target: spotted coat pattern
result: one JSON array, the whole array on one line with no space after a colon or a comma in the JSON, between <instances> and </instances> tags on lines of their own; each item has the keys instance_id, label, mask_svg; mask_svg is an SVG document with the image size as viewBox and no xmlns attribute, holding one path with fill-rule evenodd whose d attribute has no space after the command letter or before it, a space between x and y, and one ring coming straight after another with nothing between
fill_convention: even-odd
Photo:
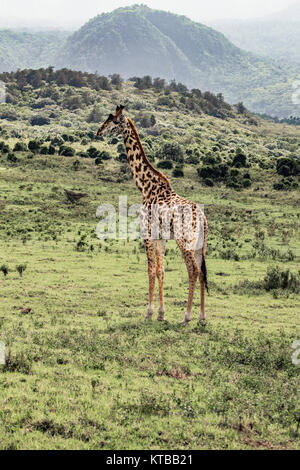
<instances>
[{"instance_id":1,"label":"spotted coat pattern","mask_svg":"<svg viewBox=\"0 0 300 470\"><path fill-rule=\"evenodd\" d=\"M164 212L168 211L171 235L175 238L186 265L189 279L189 292L187 310L184 319L185 325L190 321L195 287L198 279L200 280L201 307L200 320L205 320L205 284L207 287L205 258L207 249L208 227L206 217L196 204L181 197L173 190L169 181L165 176L153 166L146 156L137 131L132 121L127 117L123 115L124 106L118 106L114 115L111 114L98 131L97 135L102 135L106 132L122 133L127 153L130 170L135 183L142 194L143 202L143 208L140 214L141 225L147 227L148 233L145 237L145 246L148 262L149 292L149 303L146 318L150 319L154 312L154 301L155 281L157 277L159 286L159 301L158 320L163 321L165 312L163 287L164 275L165 239L158 237L154 239L151 229L153 221L153 205L160 209L157 216L159 228L163 223ZM181 225L181 237L174 237L175 228ZM196 245L202 232L203 240L200 246ZM183 209L181 218L177 211L178 206ZM189 210L185 211L188 206Z\"/></svg>"}]
</instances>

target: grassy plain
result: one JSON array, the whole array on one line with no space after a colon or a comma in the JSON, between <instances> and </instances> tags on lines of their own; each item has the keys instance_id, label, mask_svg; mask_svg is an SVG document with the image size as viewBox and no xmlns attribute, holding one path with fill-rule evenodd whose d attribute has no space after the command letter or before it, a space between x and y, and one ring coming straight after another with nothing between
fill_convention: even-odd
<instances>
[{"instance_id":1,"label":"grassy plain","mask_svg":"<svg viewBox=\"0 0 300 470\"><path fill-rule=\"evenodd\" d=\"M82 158L76 171L73 164L79 157L46 156L36 155L28 160L28 152L18 153L18 162L10 163L3 154L0 160L1 211L0 265L8 265L7 277L0 271L1 308L0 313L0 338L7 347L7 365L0 370L0 449L299 449L299 368L292 364L292 342L300 339L299 296L297 289L264 288L268 269L278 266L281 271L289 270L296 275L299 269L299 195L297 191L281 192L272 189L276 172L253 165L253 187L238 192L221 184L209 189L200 182L194 166L185 166L185 178L176 179L166 170L177 193L205 205L210 228L208 267L210 294L207 298L207 324L199 326L200 296L197 292L192 323L186 328L181 323L185 312L188 285L186 271L180 255L172 241L168 243L165 283L167 322L145 321L148 287L146 259L140 241L99 241L96 237L96 207L104 202L118 206L118 195L127 195L129 204L140 202L140 196L131 178L117 180L122 165L113 158L96 168L93 159ZM282 134L299 140L298 130L266 123L255 131L257 146L282 139ZM233 129L236 124L202 116L204 140L208 146L213 132L220 132L221 126ZM90 196L76 205L66 201L64 188L87 192ZM116 155L115 148L105 141L92 144ZM251 140L255 132L239 123L239 132ZM21 278L15 267L21 264L28 265ZM10 136L6 141L13 147L17 139ZM163 112L155 116L163 120ZM7 123L10 132L13 124Z\"/></svg>"}]
</instances>

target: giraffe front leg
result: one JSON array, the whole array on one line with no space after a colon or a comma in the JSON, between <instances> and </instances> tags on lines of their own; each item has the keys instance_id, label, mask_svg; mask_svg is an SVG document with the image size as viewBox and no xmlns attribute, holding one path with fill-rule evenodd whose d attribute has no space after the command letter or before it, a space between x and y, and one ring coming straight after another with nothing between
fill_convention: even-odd
<instances>
[{"instance_id":1,"label":"giraffe front leg","mask_svg":"<svg viewBox=\"0 0 300 470\"><path fill-rule=\"evenodd\" d=\"M146 252L148 260L148 266L149 288L149 303L147 313L145 318L147 319L151 319L153 315L154 311L154 304L155 288L156 268L155 257L155 253L153 243L154 242L146 240L145 243Z\"/></svg>"}]
</instances>

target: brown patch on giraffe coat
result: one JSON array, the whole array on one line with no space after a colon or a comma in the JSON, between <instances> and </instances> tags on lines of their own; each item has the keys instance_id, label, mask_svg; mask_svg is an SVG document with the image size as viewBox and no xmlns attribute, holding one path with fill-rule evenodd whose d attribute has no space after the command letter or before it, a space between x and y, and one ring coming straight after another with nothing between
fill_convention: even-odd
<instances>
[{"instance_id":1,"label":"brown patch on giraffe coat","mask_svg":"<svg viewBox=\"0 0 300 470\"><path fill-rule=\"evenodd\" d=\"M131 127L137 142L134 147L136 146L136 148L135 150L139 147L141 151L142 156L148 166L158 175L167 182L168 185L171 186L169 181L165 175L154 167L150 162L147 157L145 153L138 134L136 129L133 123L130 118L127 118L128 122L129 123Z\"/></svg>"}]
</instances>

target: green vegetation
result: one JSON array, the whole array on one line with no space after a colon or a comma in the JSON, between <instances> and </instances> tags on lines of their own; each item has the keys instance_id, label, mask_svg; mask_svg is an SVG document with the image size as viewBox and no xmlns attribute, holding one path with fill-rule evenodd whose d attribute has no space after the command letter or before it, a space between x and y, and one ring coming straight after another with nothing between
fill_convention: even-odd
<instances>
[{"instance_id":1,"label":"green vegetation","mask_svg":"<svg viewBox=\"0 0 300 470\"><path fill-rule=\"evenodd\" d=\"M161 89L165 80L175 79L189 87L217 93L221 90L226 100L232 103L244 103L248 109L276 117L289 119L291 115L299 117L299 106L293 103L291 98L294 92L293 85L300 72L298 67L282 67L270 59L254 55L239 48L231 42L221 33L209 27L192 21L188 18L163 11L153 10L143 5L135 5L130 7L120 8L110 13L100 15L90 20L77 31L72 34L51 32L47 33L17 33L13 31L0 31L0 71L10 71L19 68L35 68L51 66L58 68L69 68L107 76L111 75L111 82L118 90L122 85L122 78L140 77L145 76L151 80L150 76L154 77L156 89ZM140 127L151 128L151 114L140 115ZM63 106L69 109L76 109L79 103L72 98L66 97ZM161 96L158 101L159 105L172 106L171 97ZM88 119L92 122L98 119L97 109L92 109ZM42 108L49 97L45 97L35 105ZM297 54L298 49L291 40L288 47ZM11 120L16 117L12 113Z\"/></svg>"},{"instance_id":2,"label":"green vegetation","mask_svg":"<svg viewBox=\"0 0 300 470\"><path fill-rule=\"evenodd\" d=\"M9 30L0 30L0 72L15 70L19 68L34 68L45 67L54 63L55 57L62 44L66 39L70 33L62 31L42 32L24 32Z\"/></svg>"},{"instance_id":3,"label":"green vegetation","mask_svg":"<svg viewBox=\"0 0 300 470\"><path fill-rule=\"evenodd\" d=\"M135 80L114 84L111 80L59 70L52 82L47 77L48 71L39 85L26 82L29 71L9 75L9 92L12 102L1 106L2 118L0 132L0 289L1 293L0 340L6 344L7 362L0 369L0 448L6 449L299 449L299 368L292 364L292 344L300 335L299 312L299 191L294 186L280 192L272 187L284 177L277 170L288 167L295 186L300 176L294 173L299 156L300 131L298 127L264 121L229 105L211 94L205 95L171 86L138 88ZM192 322L187 328L182 325L187 299L188 281L183 261L174 241L167 243L165 287L167 322L144 321L148 297L147 263L142 241L98 240L96 209L101 203L109 203L118 209L119 195L127 195L129 204L141 203L141 197L131 177L120 136L94 137L99 124L89 118L95 107L104 119L120 103L126 104L126 112L137 124L141 113L153 116L151 127L137 126L146 152L157 167L162 165L176 192L189 199L204 204L209 224L209 249L207 259L210 293L207 297L207 325L199 325L200 297L197 291ZM216 177L222 164L244 180L249 173L251 186L230 187L227 177ZM40 116L50 119L50 125L32 125L37 103L48 100L39 110ZM66 198L64 189L87 194L85 198L73 202ZM198 170L209 167L213 186L205 184ZM72 85L58 82L58 76L67 76ZM172 177L174 169L183 171L184 177ZM72 149L73 156L62 155L66 147ZM164 97L171 100L172 106L162 104ZM22 79L25 83L21 91L16 82ZM9 112L15 112L16 121L9 119Z\"/></svg>"}]
</instances>

